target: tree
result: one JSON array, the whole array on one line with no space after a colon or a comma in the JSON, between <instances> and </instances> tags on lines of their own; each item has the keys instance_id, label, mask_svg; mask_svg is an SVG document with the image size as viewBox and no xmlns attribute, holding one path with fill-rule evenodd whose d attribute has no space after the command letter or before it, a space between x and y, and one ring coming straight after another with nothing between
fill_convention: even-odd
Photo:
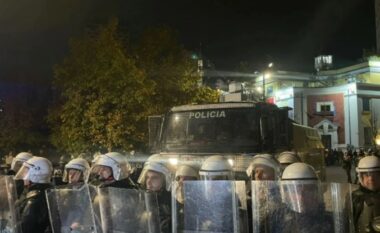
<instances>
[{"instance_id":1,"label":"tree","mask_svg":"<svg viewBox=\"0 0 380 233\"><path fill-rule=\"evenodd\" d=\"M174 105L196 102L215 101L218 93L208 88L196 86L200 77L195 71L194 62L185 50L181 47L168 30L159 29L146 32L135 46L127 37L122 37L118 31L118 24L116 19L104 26L100 26L96 31L89 31L81 38L72 40L70 47L70 54L63 62L54 68L55 75L54 86L60 93L54 107L50 108L49 121L53 130L52 139L53 144L71 153L76 153L106 149L110 150L119 149L128 150L136 147L141 148L147 140L148 126L147 120L149 115L162 113Z\"/></svg>"},{"instance_id":2,"label":"tree","mask_svg":"<svg viewBox=\"0 0 380 233\"><path fill-rule=\"evenodd\" d=\"M145 71L147 77L155 83L155 90L152 94L151 99L153 108L151 114L160 114L166 111L173 106L192 103L203 103L216 102L219 96L218 92L207 87L201 86L199 84L202 78L197 70L197 60L192 59L192 54L183 48L178 42L174 32L168 28L158 28L146 30L141 36L136 44L135 50L138 66Z\"/></svg>"},{"instance_id":3,"label":"tree","mask_svg":"<svg viewBox=\"0 0 380 233\"><path fill-rule=\"evenodd\" d=\"M117 21L114 20L94 31L87 32L84 37L72 41L69 55L62 64L55 66L55 86L60 92L59 103L56 107L51 109L49 118L53 128L52 140L55 145L71 152L95 151L101 149L129 148L133 145L143 141L144 135L138 126L144 122L149 102L146 101L153 90L153 83L146 79L145 73L137 68L130 52L126 50L117 32Z\"/></svg>"}]
</instances>

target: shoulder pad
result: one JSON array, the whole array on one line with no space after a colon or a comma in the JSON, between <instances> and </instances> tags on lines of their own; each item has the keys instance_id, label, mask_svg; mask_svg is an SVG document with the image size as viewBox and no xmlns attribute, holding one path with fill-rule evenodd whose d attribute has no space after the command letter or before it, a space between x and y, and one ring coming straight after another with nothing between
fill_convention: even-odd
<instances>
[{"instance_id":1,"label":"shoulder pad","mask_svg":"<svg viewBox=\"0 0 380 233\"><path fill-rule=\"evenodd\" d=\"M34 190L29 192L28 192L26 196L27 199L28 197L28 199L36 196L42 191L38 190Z\"/></svg>"}]
</instances>

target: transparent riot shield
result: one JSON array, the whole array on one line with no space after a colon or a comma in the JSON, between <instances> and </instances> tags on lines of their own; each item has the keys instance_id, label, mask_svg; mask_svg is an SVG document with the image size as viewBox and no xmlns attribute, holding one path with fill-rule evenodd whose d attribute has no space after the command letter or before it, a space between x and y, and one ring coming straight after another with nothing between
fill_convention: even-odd
<instances>
[{"instance_id":1,"label":"transparent riot shield","mask_svg":"<svg viewBox=\"0 0 380 233\"><path fill-rule=\"evenodd\" d=\"M109 188L98 188L98 196L100 211L101 221L103 233L159 233L159 216L157 198L156 193L150 193L140 190L116 188L107 187Z\"/></svg>"},{"instance_id":2,"label":"transparent riot shield","mask_svg":"<svg viewBox=\"0 0 380 233\"><path fill-rule=\"evenodd\" d=\"M98 232L95 226L95 221L93 208L88 185L83 185L78 187L66 186L60 187L53 189L47 190L46 193L50 219L52 227L53 233L67 233L71 232L78 233L96 233Z\"/></svg>"},{"instance_id":3,"label":"transparent riot shield","mask_svg":"<svg viewBox=\"0 0 380 233\"><path fill-rule=\"evenodd\" d=\"M181 191L178 184L174 184L172 195L172 207L173 233L180 233L184 232L189 233L195 232L204 233L236 233L247 232L247 220L246 191L244 181L215 181L210 180L206 181L184 181Z\"/></svg>"},{"instance_id":4,"label":"transparent riot shield","mask_svg":"<svg viewBox=\"0 0 380 233\"><path fill-rule=\"evenodd\" d=\"M12 176L0 176L0 233L21 233L21 227L20 218L18 218L18 214L15 208L16 196L16 192L15 183Z\"/></svg>"},{"instance_id":5,"label":"transparent riot shield","mask_svg":"<svg viewBox=\"0 0 380 233\"><path fill-rule=\"evenodd\" d=\"M353 232L352 221L351 195L352 187L350 184L326 183L322 183L315 181L283 181L279 182L273 181L253 181L251 193L252 214L251 225L253 233L287 232L302 233L316 232L319 233L340 233Z\"/></svg>"}]
</instances>

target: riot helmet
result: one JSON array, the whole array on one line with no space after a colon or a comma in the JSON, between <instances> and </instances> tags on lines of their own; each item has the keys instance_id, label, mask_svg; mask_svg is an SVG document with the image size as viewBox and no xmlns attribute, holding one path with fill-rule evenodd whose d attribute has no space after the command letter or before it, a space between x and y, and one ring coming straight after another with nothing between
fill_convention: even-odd
<instances>
[{"instance_id":1,"label":"riot helmet","mask_svg":"<svg viewBox=\"0 0 380 233\"><path fill-rule=\"evenodd\" d=\"M183 164L178 167L175 174L175 180L178 181L181 179L186 180L198 180L199 176L198 173L198 169L197 169L193 166L185 164Z\"/></svg>"},{"instance_id":2,"label":"riot helmet","mask_svg":"<svg viewBox=\"0 0 380 233\"><path fill-rule=\"evenodd\" d=\"M24 162L28 160L34 156L31 153L27 152L19 152L21 153L17 154L15 158L13 158L11 165L11 170L13 170L16 174L22 166Z\"/></svg>"},{"instance_id":3,"label":"riot helmet","mask_svg":"<svg viewBox=\"0 0 380 233\"><path fill-rule=\"evenodd\" d=\"M323 205L322 197L320 187L320 183L317 175L314 169L309 165L305 163L298 162L290 165L286 167L282 175L281 189L283 198L285 203L294 211L298 213L303 213L310 212L318 210L321 205Z\"/></svg>"},{"instance_id":4,"label":"riot helmet","mask_svg":"<svg viewBox=\"0 0 380 233\"><path fill-rule=\"evenodd\" d=\"M281 165L282 170L283 170L289 165L297 162L301 162L301 160L297 154L295 152L291 151L285 151L281 153L280 153L277 159Z\"/></svg>"},{"instance_id":5,"label":"riot helmet","mask_svg":"<svg viewBox=\"0 0 380 233\"><path fill-rule=\"evenodd\" d=\"M85 159L81 158L75 158L77 159L73 159L66 164L64 169L63 178L63 182L73 183L82 182L86 182L88 178L90 168L89 164Z\"/></svg>"},{"instance_id":6,"label":"riot helmet","mask_svg":"<svg viewBox=\"0 0 380 233\"><path fill-rule=\"evenodd\" d=\"M144 167L139 177L138 182L141 185L148 190L153 191L159 191L163 190L170 191L171 188L172 174L170 170L162 161L158 161L150 158L144 165Z\"/></svg>"},{"instance_id":7,"label":"riot helmet","mask_svg":"<svg viewBox=\"0 0 380 233\"><path fill-rule=\"evenodd\" d=\"M373 156L367 156L361 159L360 160L356 169L356 171L358 174L359 181L362 186L370 190L375 191L376 191L380 189L380 160L378 157L371 155Z\"/></svg>"},{"instance_id":8,"label":"riot helmet","mask_svg":"<svg viewBox=\"0 0 380 233\"><path fill-rule=\"evenodd\" d=\"M16 173L15 179L21 179L25 181L30 181L33 183L50 183L51 178L53 169L51 162L47 159L42 157L34 157L30 159L23 163L23 165L17 174Z\"/></svg>"},{"instance_id":9,"label":"riot helmet","mask_svg":"<svg viewBox=\"0 0 380 233\"><path fill-rule=\"evenodd\" d=\"M305 163L299 162L290 165L284 170L282 176L281 180L317 180L319 179L313 167Z\"/></svg>"},{"instance_id":10,"label":"riot helmet","mask_svg":"<svg viewBox=\"0 0 380 233\"><path fill-rule=\"evenodd\" d=\"M259 154L255 156L254 156L247 170L246 171L248 176L253 180L279 180L281 174L279 162L271 155L269 154Z\"/></svg>"},{"instance_id":11,"label":"riot helmet","mask_svg":"<svg viewBox=\"0 0 380 233\"><path fill-rule=\"evenodd\" d=\"M202 180L232 180L233 178L233 172L231 164L229 163L227 159L222 156L218 155L214 155L207 158L202 164L201 168L199 172L200 178Z\"/></svg>"},{"instance_id":12,"label":"riot helmet","mask_svg":"<svg viewBox=\"0 0 380 233\"><path fill-rule=\"evenodd\" d=\"M184 197L183 182L186 181L197 180L199 179L198 170L195 166L193 166L186 164L181 164L177 169L175 175L176 187L175 185L176 191L175 189L176 194L176 198L178 202L183 204L184 202Z\"/></svg>"},{"instance_id":13,"label":"riot helmet","mask_svg":"<svg viewBox=\"0 0 380 233\"><path fill-rule=\"evenodd\" d=\"M94 161L90 171L90 179L91 181L95 179L102 181L112 181L116 180L117 181L125 179L129 177L131 169L130 165L127 160L125 156L117 152L111 152L99 155Z\"/></svg>"}]
</instances>

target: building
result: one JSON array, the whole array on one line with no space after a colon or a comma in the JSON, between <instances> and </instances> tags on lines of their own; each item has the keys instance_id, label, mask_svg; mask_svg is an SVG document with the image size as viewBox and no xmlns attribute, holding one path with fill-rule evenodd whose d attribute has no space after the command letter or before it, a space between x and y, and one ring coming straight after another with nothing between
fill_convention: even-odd
<instances>
[{"instance_id":1,"label":"building","mask_svg":"<svg viewBox=\"0 0 380 233\"><path fill-rule=\"evenodd\" d=\"M357 148L362 147L367 148L375 146L375 139L380 132L380 59L376 57L371 57L367 61L354 65L333 70L320 70L315 74L280 71L273 71L264 75L256 75L249 84L232 82L230 86L230 91L223 96L223 101L258 100L262 95L262 91L265 90L265 95L263 95L265 101L276 104L280 107L289 107L293 109L289 111L289 117L297 122L317 129L325 146L333 149L347 147L347 145L351 145ZM256 96L251 93L258 93Z\"/></svg>"}]
</instances>

